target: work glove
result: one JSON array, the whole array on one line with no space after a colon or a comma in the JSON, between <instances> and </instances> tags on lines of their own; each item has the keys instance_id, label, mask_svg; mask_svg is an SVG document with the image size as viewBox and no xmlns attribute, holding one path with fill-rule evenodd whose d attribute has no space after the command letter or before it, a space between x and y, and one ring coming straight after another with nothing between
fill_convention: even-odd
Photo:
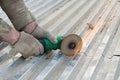
<instances>
[{"instance_id":1,"label":"work glove","mask_svg":"<svg viewBox=\"0 0 120 80\"><path fill-rule=\"evenodd\" d=\"M12 40L14 41L6 41L11 44L12 48L12 51L11 49L10 54L14 55L19 52L21 53L24 58L27 58L31 56L36 56L40 54L44 53L44 48L40 42L31 35L28 34L24 32L20 32L20 34L18 31L19 35L19 36L16 41Z\"/></svg>"},{"instance_id":2,"label":"work glove","mask_svg":"<svg viewBox=\"0 0 120 80\"><path fill-rule=\"evenodd\" d=\"M45 38L49 39L52 43L57 43L57 39L56 38L53 34L46 30L42 27L41 27L35 22L33 22L31 23L24 28L24 31L31 34L32 35L36 38L38 39Z\"/></svg>"}]
</instances>

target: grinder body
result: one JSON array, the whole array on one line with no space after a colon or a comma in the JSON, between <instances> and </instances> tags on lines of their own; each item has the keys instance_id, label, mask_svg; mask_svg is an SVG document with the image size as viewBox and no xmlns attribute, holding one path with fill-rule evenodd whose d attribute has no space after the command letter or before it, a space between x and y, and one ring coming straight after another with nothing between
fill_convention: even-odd
<instances>
[{"instance_id":1,"label":"grinder body","mask_svg":"<svg viewBox=\"0 0 120 80\"><path fill-rule=\"evenodd\" d=\"M53 50L60 49L62 41L63 41L64 37L60 36L58 36L57 39L57 43L56 44L52 43L49 39L45 38L46 39L40 39L39 42L44 46L44 50L47 51Z\"/></svg>"}]
</instances>

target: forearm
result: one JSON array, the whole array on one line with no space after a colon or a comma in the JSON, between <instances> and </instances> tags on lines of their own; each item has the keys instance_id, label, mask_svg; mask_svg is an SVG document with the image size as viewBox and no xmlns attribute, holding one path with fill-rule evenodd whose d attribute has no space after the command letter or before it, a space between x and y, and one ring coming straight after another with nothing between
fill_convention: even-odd
<instances>
[{"instance_id":1,"label":"forearm","mask_svg":"<svg viewBox=\"0 0 120 80\"><path fill-rule=\"evenodd\" d=\"M24 27L25 27L32 22L36 20L35 19L24 3L24 1L22 0L0 0L0 4L2 8L8 16L13 24L16 30L21 31L22 31Z\"/></svg>"}]
</instances>

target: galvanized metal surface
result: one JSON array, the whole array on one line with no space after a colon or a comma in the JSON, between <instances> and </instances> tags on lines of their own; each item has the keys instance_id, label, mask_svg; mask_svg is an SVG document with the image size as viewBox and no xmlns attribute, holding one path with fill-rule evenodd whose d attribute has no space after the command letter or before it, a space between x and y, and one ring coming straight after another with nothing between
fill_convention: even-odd
<instances>
[{"instance_id":1,"label":"galvanized metal surface","mask_svg":"<svg viewBox=\"0 0 120 80\"><path fill-rule=\"evenodd\" d=\"M8 57L7 56L7 60L3 59L3 56L9 52L10 48L9 46L0 51L0 80L120 80L120 36L119 38L120 32L120 1L118 0L45 0L25 0L26 3L29 8L33 13L37 19L39 24L44 27L48 30L52 32L57 36L58 35L67 35L73 33L80 35L81 38L82 36L83 42L83 46L81 51L76 57L72 59L68 58L58 51L54 51L54 54L49 58L51 59L46 59L46 55L35 57L32 59L28 60L24 60L22 57L18 56L15 57L14 60ZM4 18L8 23L10 23L8 19L2 11L0 9L0 17Z\"/></svg>"}]
</instances>

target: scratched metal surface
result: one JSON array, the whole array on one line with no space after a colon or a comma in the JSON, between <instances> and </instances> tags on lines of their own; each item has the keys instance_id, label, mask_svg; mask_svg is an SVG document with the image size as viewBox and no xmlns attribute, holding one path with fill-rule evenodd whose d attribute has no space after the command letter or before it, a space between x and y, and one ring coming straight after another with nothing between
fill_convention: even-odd
<instances>
[{"instance_id":1,"label":"scratched metal surface","mask_svg":"<svg viewBox=\"0 0 120 80\"><path fill-rule=\"evenodd\" d=\"M83 40L83 46L81 51L75 58L71 59L68 58L58 51L54 51L53 55L48 59L46 59L46 55L35 57L32 59L28 60L24 60L21 56L17 56L13 59L10 58L3 55L7 54L10 49L10 47L9 46L0 51L0 80L120 80L120 1L118 0L45 0L25 0L25 2L29 8L35 16L36 17L39 24L56 35L67 35L73 33L80 35L80 36ZM10 22L4 13L0 10L0 17L4 18L9 24L11 24ZM7 60L4 59L6 58Z\"/></svg>"}]
</instances>

